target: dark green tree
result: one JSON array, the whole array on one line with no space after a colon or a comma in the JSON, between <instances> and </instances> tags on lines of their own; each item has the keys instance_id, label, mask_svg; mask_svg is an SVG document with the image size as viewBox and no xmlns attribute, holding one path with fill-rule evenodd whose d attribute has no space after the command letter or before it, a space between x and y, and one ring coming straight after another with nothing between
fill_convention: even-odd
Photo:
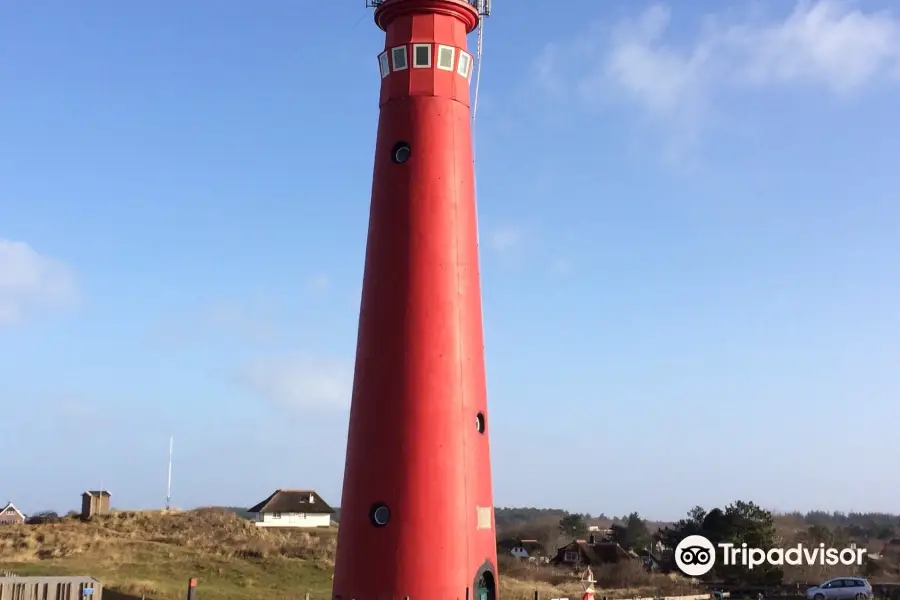
<instances>
[{"instance_id":1,"label":"dark green tree","mask_svg":"<svg viewBox=\"0 0 900 600\"><path fill-rule=\"evenodd\" d=\"M751 502L738 501L727 506L724 512L724 538L720 541L740 546L745 542L748 547L766 550L779 546L781 541L777 533L773 514ZM780 567L765 564L757 566L751 570L741 565L733 565L725 566L718 560L714 573L726 582L736 582L757 585L773 585L780 584L784 574ZM721 552L717 550L717 557Z\"/></svg>"},{"instance_id":2,"label":"dark green tree","mask_svg":"<svg viewBox=\"0 0 900 600\"><path fill-rule=\"evenodd\" d=\"M682 539L690 535L702 535L702 525L707 514L705 510L700 506L696 506L688 512L687 518L679 520L673 526L658 530L654 537L658 541L662 543L668 550L673 550Z\"/></svg>"},{"instance_id":3,"label":"dark green tree","mask_svg":"<svg viewBox=\"0 0 900 600\"><path fill-rule=\"evenodd\" d=\"M807 531L807 538L810 543L816 545L820 543L824 543L830 546L834 538L833 532L826 526L820 524L810 525Z\"/></svg>"},{"instance_id":4,"label":"dark green tree","mask_svg":"<svg viewBox=\"0 0 900 600\"><path fill-rule=\"evenodd\" d=\"M681 520L671 527L659 531L655 537L670 549L674 549L683 538L692 535L702 535L715 544L732 544L739 547L745 542L748 547L766 550L779 546L780 540L776 532L774 515L751 502L738 501L729 505L723 510L715 508L707 512L702 507L696 507L689 512L687 518ZM781 582L784 573L781 568L768 565L760 565L751 570L741 565L724 565L722 559L722 550L717 548L717 563L715 568L703 578L708 579L718 579L730 583L742 583L756 585L773 585Z\"/></svg>"},{"instance_id":5,"label":"dark green tree","mask_svg":"<svg viewBox=\"0 0 900 600\"><path fill-rule=\"evenodd\" d=\"M579 538L584 537L588 530L586 522L586 516L578 513L573 513L562 516L559 521L559 530L563 535L575 538Z\"/></svg>"},{"instance_id":6,"label":"dark green tree","mask_svg":"<svg viewBox=\"0 0 900 600\"><path fill-rule=\"evenodd\" d=\"M624 548L637 550L645 548L650 545L652 538L645 522L637 512L633 512L624 519L625 525L615 524L611 526L613 540Z\"/></svg>"}]
</instances>

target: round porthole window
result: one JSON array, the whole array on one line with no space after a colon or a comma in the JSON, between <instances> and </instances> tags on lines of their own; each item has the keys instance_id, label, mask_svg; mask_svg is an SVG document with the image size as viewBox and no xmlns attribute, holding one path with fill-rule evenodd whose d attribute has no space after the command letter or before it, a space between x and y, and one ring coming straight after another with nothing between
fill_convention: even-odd
<instances>
[{"instance_id":1,"label":"round porthole window","mask_svg":"<svg viewBox=\"0 0 900 600\"><path fill-rule=\"evenodd\" d=\"M483 413L479 412L476 416L476 429L479 433L484 434L485 430L485 418Z\"/></svg>"},{"instance_id":2,"label":"round porthole window","mask_svg":"<svg viewBox=\"0 0 900 600\"><path fill-rule=\"evenodd\" d=\"M408 143L404 142L399 142L392 148L392 159L395 164L402 164L407 162L411 154L411 149Z\"/></svg>"},{"instance_id":3,"label":"round porthole window","mask_svg":"<svg viewBox=\"0 0 900 600\"><path fill-rule=\"evenodd\" d=\"M390 510L386 504L380 503L374 504L370 510L370 520L375 527L383 527L390 521Z\"/></svg>"}]
</instances>

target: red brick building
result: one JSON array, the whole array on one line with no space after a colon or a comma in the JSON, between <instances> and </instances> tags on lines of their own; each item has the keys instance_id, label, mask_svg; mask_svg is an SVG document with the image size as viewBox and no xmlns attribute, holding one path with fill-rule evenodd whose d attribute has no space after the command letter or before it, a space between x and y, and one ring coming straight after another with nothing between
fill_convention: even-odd
<instances>
[{"instance_id":1,"label":"red brick building","mask_svg":"<svg viewBox=\"0 0 900 600\"><path fill-rule=\"evenodd\" d=\"M7 505L0 510L0 525L21 524L25 523L25 515L15 507L10 501Z\"/></svg>"}]
</instances>

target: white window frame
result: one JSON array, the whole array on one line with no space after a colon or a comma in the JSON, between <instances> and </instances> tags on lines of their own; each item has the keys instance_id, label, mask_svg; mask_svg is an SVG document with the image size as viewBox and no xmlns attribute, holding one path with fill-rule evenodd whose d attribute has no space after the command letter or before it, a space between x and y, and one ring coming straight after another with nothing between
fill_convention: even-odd
<instances>
[{"instance_id":1,"label":"white window frame","mask_svg":"<svg viewBox=\"0 0 900 600\"><path fill-rule=\"evenodd\" d=\"M414 43L412 46L413 69L419 69L432 68L433 56L434 49L432 44L428 43ZM426 48L428 51L428 59L427 64L417 64L418 53L418 49Z\"/></svg>"},{"instance_id":2,"label":"white window frame","mask_svg":"<svg viewBox=\"0 0 900 600\"><path fill-rule=\"evenodd\" d=\"M472 72L473 60L472 55L464 51L460 51L460 57L457 68L457 73L467 79L471 79Z\"/></svg>"},{"instance_id":3,"label":"white window frame","mask_svg":"<svg viewBox=\"0 0 900 600\"><path fill-rule=\"evenodd\" d=\"M456 65L456 48L451 46L442 45L438 45L436 55L436 68L440 70L453 71ZM441 66L441 57L442 53L446 52L449 51L450 59L450 67Z\"/></svg>"},{"instance_id":4,"label":"white window frame","mask_svg":"<svg viewBox=\"0 0 900 600\"><path fill-rule=\"evenodd\" d=\"M379 67L382 79L386 78L390 73L390 67L388 55L388 51L386 50L378 56Z\"/></svg>"},{"instance_id":5,"label":"white window frame","mask_svg":"<svg viewBox=\"0 0 900 600\"><path fill-rule=\"evenodd\" d=\"M409 59L407 45L403 45L391 48L391 65L394 72L405 70L409 68ZM404 64L402 66L398 66L396 58L398 52L402 55Z\"/></svg>"}]
</instances>

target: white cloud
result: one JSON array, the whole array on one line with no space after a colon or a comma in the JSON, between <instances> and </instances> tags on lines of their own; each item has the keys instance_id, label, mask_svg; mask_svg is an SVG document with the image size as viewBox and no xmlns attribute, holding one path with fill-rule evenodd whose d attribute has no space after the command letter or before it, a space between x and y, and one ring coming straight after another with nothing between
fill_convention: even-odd
<instances>
[{"instance_id":1,"label":"white cloud","mask_svg":"<svg viewBox=\"0 0 900 600\"><path fill-rule=\"evenodd\" d=\"M562 278L570 277L574 272L574 265L570 260L559 258L551 262L551 273Z\"/></svg>"},{"instance_id":2,"label":"white cloud","mask_svg":"<svg viewBox=\"0 0 900 600\"><path fill-rule=\"evenodd\" d=\"M331 279L326 275L320 273L310 278L308 285L312 291L320 294L328 291L331 286Z\"/></svg>"},{"instance_id":3,"label":"white cloud","mask_svg":"<svg viewBox=\"0 0 900 600\"><path fill-rule=\"evenodd\" d=\"M742 22L712 14L704 18L699 34L686 44L675 42L670 29L671 11L664 3L651 6L634 19L626 20L605 31L597 28L565 47L550 45L534 64L534 78L557 98L560 94L560 78L548 70L559 63L556 54L579 57L574 66L570 62L567 80L570 94L591 105L614 100L641 107L648 115L682 127L697 125L710 109L717 90L753 89L782 84L815 85L840 95L849 95L877 81L900 81L900 21L889 11L865 11L854 0L799 0L791 12L775 20L764 21L748 18Z\"/></svg>"},{"instance_id":4,"label":"white cloud","mask_svg":"<svg viewBox=\"0 0 900 600\"><path fill-rule=\"evenodd\" d=\"M205 316L206 325L212 329L231 333L242 338L259 342L268 341L274 334L274 327L265 317L264 311L237 304L221 304L211 308Z\"/></svg>"},{"instance_id":5,"label":"white cloud","mask_svg":"<svg viewBox=\"0 0 900 600\"><path fill-rule=\"evenodd\" d=\"M263 299L244 302L222 302L206 307L171 316L153 327L149 333L149 341L168 349L182 347L192 344L234 338L241 341L259 344L267 342L274 338L277 330L272 315L276 310L271 302Z\"/></svg>"},{"instance_id":6,"label":"white cloud","mask_svg":"<svg viewBox=\"0 0 900 600\"><path fill-rule=\"evenodd\" d=\"M704 101L703 93L707 84L711 50L709 41L700 41L689 52L680 52L661 43L671 16L669 9L661 5L655 5L644 12L637 20L621 22L612 34L612 46L602 68L580 83L580 95L589 102L595 100L597 95L612 90L640 104L651 113L668 116L678 113L693 112L703 107Z\"/></svg>"},{"instance_id":7,"label":"white cloud","mask_svg":"<svg viewBox=\"0 0 900 600\"><path fill-rule=\"evenodd\" d=\"M251 390L279 406L294 411L319 410L342 410L349 407L352 388L352 366L343 362L316 359L305 356L296 356L259 358L242 368L238 375L239 381Z\"/></svg>"},{"instance_id":8,"label":"white cloud","mask_svg":"<svg viewBox=\"0 0 900 600\"><path fill-rule=\"evenodd\" d=\"M78 300L78 289L74 272L65 264L53 258L41 255L26 243L0 239L0 326L16 325L22 323L30 313L42 310L67 308Z\"/></svg>"},{"instance_id":9,"label":"white cloud","mask_svg":"<svg viewBox=\"0 0 900 600\"><path fill-rule=\"evenodd\" d=\"M724 32L724 42L732 44L747 55L739 75L742 82L764 85L772 83L795 82L819 83L839 93L850 92L882 77L896 78L900 64L900 23L889 11L863 13L853 2L845 0L802 0L786 20L768 27L750 28L733 27Z\"/></svg>"},{"instance_id":10,"label":"white cloud","mask_svg":"<svg viewBox=\"0 0 900 600\"><path fill-rule=\"evenodd\" d=\"M503 254L510 254L522 246L525 238L525 234L524 229L518 226L510 225L504 225L492 229L488 231L487 240L489 247L496 252Z\"/></svg>"}]
</instances>

